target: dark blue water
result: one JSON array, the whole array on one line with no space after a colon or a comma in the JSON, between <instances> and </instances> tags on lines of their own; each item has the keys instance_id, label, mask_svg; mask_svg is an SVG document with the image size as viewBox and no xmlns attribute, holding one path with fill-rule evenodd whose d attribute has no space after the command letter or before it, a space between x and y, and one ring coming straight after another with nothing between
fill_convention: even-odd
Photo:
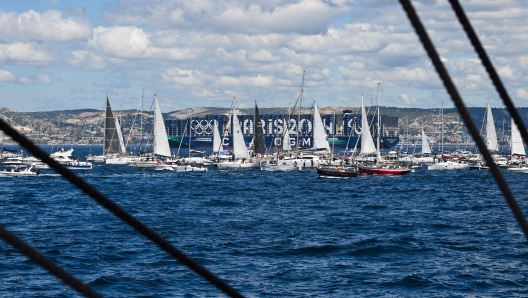
<instances>
[{"instance_id":1,"label":"dark blue water","mask_svg":"<svg viewBox=\"0 0 528 298\"><path fill-rule=\"evenodd\" d=\"M528 295L528 245L488 171L418 171L402 177L364 177L345 179L318 178L314 171L306 170L301 172L221 171L215 169L206 173L180 173L139 169L125 166L96 165L92 171L77 172L87 181L182 250L246 295L256 297L430 296L438 297L481 296L507 297ZM0 178L0 222L74 275L107 297L216 297L222 294L116 218L51 171L36 177ZM4 243L0 242L0 291L2 297L72 297L78 294ZM527 210L525 184L527 174L504 172L523 210ZM82 157L90 148L78 146L74 153Z\"/></svg>"}]
</instances>

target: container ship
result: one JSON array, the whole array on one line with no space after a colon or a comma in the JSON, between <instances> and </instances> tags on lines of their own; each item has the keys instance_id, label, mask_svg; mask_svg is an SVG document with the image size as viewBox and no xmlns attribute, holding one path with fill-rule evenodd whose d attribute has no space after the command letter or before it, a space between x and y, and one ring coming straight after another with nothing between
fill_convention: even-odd
<instances>
[{"instance_id":1,"label":"container ship","mask_svg":"<svg viewBox=\"0 0 528 298\"><path fill-rule=\"evenodd\" d=\"M165 124L168 134L170 148L213 149L213 132L214 120L218 122L219 131L224 149L232 149L231 122L231 117L227 115L208 115L194 118L170 120L165 120ZM260 115L264 130L266 146L268 148L274 148L282 145L282 138L287 122L290 135L290 143L293 148L311 148L313 144L313 116L307 114L291 117L288 122L288 115ZM341 150L360 148L361 114L353 113L349 110L345 110L341 115L330 114L321 116L328 138L330 148ZM382 135L381 148L393 148L400 140L398 133L398 117L381 115L381 126L379 130ZM253 137L254 125L254 115L238 115L238 116L246 143L249 148ZM369 113L368 118L372 136L376 139L378 131L377 117Z\"/></svg>"}]
</instances>

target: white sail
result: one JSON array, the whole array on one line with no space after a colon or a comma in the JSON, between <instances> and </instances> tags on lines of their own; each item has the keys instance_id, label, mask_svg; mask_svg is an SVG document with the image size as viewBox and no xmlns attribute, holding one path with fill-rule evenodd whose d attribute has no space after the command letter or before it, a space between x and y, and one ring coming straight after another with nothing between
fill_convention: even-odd
<instances>
[{"instance_id":1,"label":"white sail","mask_svg":"<svg viewBox=\"0 0 528 298\"><path fill-rule=\"evenodd\" d=\"M360 154L363 155L370 154L378 152L377 151L372 138L364 105L363 95L361 98L362 108L362 115L361 138L361 143Z\"/></svg>"},{"instance_id":2,"label":"white sail","mask_svg":"<svg viewBox=\"0 0 528 298\"><path fill-rule=\"evenodd\" d=\"M212 120L214 121L213 130L213 152L218 152L223 151L223 148L219 131L218 126L218 124L216 120Z\"/></svg>"},{"instance_id":3,"label":"white sail","mask_svg":"<svg viewBox=\"0 0 528 298\"><path fill-rule=\"evenodd\" d=\"M288 151L292 150L291 144L290 142L290 138L289 129L287 123L285 123L284 130L285 131L282 142L282 148L284 151Z\"/></svg>"},{"instance_id":4,"label":"white sail","mask_svg":"<svg viewBox=\"0 0 528 298\"><path fill-rule=\"evenodd\" d=\"M154 149L154 154L160 156L170 157L171 153L169 145L168 138L161 110L156 96L154 96L154 141L153 145Z\"/></svg>"},{"instance_id":5,"label":"white sail","mask_svg":"<svg viewBox=\"0 0 528 298\"><path fill-rule=\"evenodd\" d=\"M487 148L491 151L499 151L498 148L498 144L495 126L494 123L491 107L488 101L487 111L486 130L486 140Z\"/></svg>"},{"instance_id":6,"label":"white sail","mask_svg":"<svg viewBox=\"0 0 528 298\"><path fill-rule=\"evenodd\" d=\"M328 142L326 133L322 122L321 117L316 104L314 100L313 113L313 141L314 145L313 147L317 149L325 149L330 150L330 147Z\"/></svg>"},{"instance_id":7,"label":"white sail","mask_svg":"<svg viewBox=\"0 0 528 298\"><path fill-rule=\"evenodd\" d=\"M425 134L424 130L422 130L422 154L431 154L431 150L429 145L427 136Z\"/></svg>"},{"instance_id":8,"label":"white sail","mask_svg":"<svg viewBox=\"0 0 528 298\"><path fill-rule=\"evenodd\" d=\"M120 122L118 118L116 116L115 121L115 123L117 134L119 141L120 154L121 153L126 153L126 149L125 144L123 138L122 131L120 126Z\"/></svg>"},{"instance_id":9,"label":"white sail","mask_svg":"<svg viewBox=\"0 0 528 298\"><path fill-rule=\"evenodd\" d=\"M512 117L511 122L511 155L519 155L523 156L526 155L525 149L523 143L520 131L517 126L514 122Z\"/></svg>"},{"instance_id":10,"label":"white sail","mask_svg":"<svg viewBox=\"0 0 528 298\"><path fill-rule=\"evenodd\" d=\"M249 159L249 155L246 146L238 117L237 117L235 108L233 108L233 119L232 117L233 129L232 133L233 141L233 151L236 159L240 159L244 158Z\"/></svg>"}]
</instances>

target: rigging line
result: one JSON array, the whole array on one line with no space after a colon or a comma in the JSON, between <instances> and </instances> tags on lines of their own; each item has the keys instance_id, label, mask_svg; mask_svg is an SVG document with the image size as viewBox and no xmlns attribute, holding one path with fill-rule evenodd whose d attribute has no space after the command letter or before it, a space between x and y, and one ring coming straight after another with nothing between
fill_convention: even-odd
<instances>
[{"instance_id":1,"label":"rigging line","mask_svg":"<svg viewBox=\"0 0 528 298\"><path fill-rule=\"evenodd\" d=\"M2 225L0 225L0 238L1 238L19 251L52 274L77 291L87 297L103 297L102 295L81 281L51 260L9 231Z\"/></svg>"},{"instance_id":2,"label":"rigging line","mask_svg":"<svg viewBox=\"0 0 528 298\"><path fill-rule=\"evenodd\" d=\"M0 129L8 135L21 146L25 148L37 158L39 158L71 183L91 197L99 204L111 212L116 216L164 250L190 269L199 275L229 296L234 297L243 297L240 293L200 264L175 247L162 237L123 209L117 204L105 196L92 186L76 175L71 171L53 159L39 147L34 144L27 138L19 133L2 119L0 119Z\"/></svg>"},{"instance_id":3,"label":"rigging line","mask_svg":"<svg viewBox=\"0 0 528 298\"><path fill-rule=\"evenodd\" d=\"M508 185L494 161L482 138L465 105L440 58L434 46L413 7L410 0L399 0L417 34L424 48L433 62L437 72L464 122L474 141L481 152L493 175L498 186L502 192L505 199L508 205L521 228L526 238L528 239L528 223L525 218L523 213L513 195Z\"/></svg>"},{"instance_id":4,"label":"rigging line","mask_svg":"<svg viewBox=\"0 0 528 298\"><path fill-rule=\"evenodd\" d=\"M528 132L525 127L524 123L507 92L501 80L494 67L471 24L458 0L449 0L449 1L463 28L472 44L488 74L492 82L500 96L510 115L513 119L518 128L525 143L528 144Z\"/></svg>"}]
</instances>

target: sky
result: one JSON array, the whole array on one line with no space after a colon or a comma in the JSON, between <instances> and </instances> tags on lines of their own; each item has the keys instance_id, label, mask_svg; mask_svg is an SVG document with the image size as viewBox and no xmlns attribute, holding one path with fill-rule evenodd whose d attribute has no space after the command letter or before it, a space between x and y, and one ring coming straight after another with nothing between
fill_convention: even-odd
<instances>
[{"instance_id":1,"label":"sky","mask_svg":"<svg viewBox=\"0 0 528 298\"><path fill-rule=\"evenodd\" d=\"M311 106L314 99L318 106L359 106L362 94L368 104L376 102L377 84L381 83L381 106L432 108L453 106L431 63L397 0L253 0L125 0L91 1L69 0L19 0L2 2L0 6L0 106L24 112L81 109L90 108L103 110L107 95L114 110L138 108L144 91L144 106L147 110L155 93L164 113L194 107L230 107L234 96L238 107L252 107L256 101L259 107L285 107L293 105L300 91L304 71L304 106ZM462 5L500 75L512 99L517 106L528 106L528 7L520 0L461 0ZM501 101L447 1L443 0L412 1L467 106L485 106L489 100L493 107L502 107Z\"/></svg>"}]
</instances>

